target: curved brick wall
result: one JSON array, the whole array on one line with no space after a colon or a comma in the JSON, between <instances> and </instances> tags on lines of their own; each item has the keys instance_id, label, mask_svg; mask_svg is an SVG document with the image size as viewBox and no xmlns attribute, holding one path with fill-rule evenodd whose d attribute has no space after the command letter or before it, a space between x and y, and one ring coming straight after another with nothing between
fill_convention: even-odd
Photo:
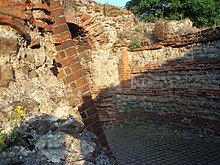
<instances>
[{"instance_id":1,"label":"curved brick wall","mask_svg":"<svg viewBox=\"0 0 220 165\"><path fill-rule=\"evenodd\" d=\"M192 127L205 128L208 133L216 132L217 134L220 130L220 111L219 113L220 106L219 93L220 95L219 80L220 59L218 51L220 51L219 40L215 41L181 48L171 48L171 50L164 48L160 55L157 55L158 60L150 59L144 61L144 57L137 54L133 56L131 62L130 60L131 67L126 71L129 71L131 79L122 82L122 86L124 89L124 93L118 93L116 97L119 110L125 114L130 120L136 119L142 122L150 120L156 120L162 122L169 122L174 124ZM150 58L150 56L153 52L148 51L144 56ZM131 63L135 63L141 60L143 64L136 65ZM164 54L167 50L169 53L166 58ZM170 55L173 55L173 59L168 59ZM181 54L178 50L184 51ZM157 63L152 63L154 61Z\"/></svg>"},{"instance_id":2,"label":"curved brick wall","mask_svg":"<svg viewBox=\"0 0 220 165\"><path fill-rule=\"evenodd\" d=\"M141 49L131 52L126 48L122 48L119 69L120 85L114 87L101 89L96 99L97 108L101 117L102 122L107 125L113 125L119 123L128 123L132 122L139 124L154 122L188 128L198 131L205 134L211 134L220 135L220 85L219 81L220 71L220 61L219 50L220 52L219 27L208 35L200 36L196 39L185 40L178 40L179 45L171 44L175 41L170 40L168 46L166 41L162 46L158 46ZM216 35L214 38L204 37ZM203 42L201 43L194 43L196 42Z\"/></svg>"}]
</instances>

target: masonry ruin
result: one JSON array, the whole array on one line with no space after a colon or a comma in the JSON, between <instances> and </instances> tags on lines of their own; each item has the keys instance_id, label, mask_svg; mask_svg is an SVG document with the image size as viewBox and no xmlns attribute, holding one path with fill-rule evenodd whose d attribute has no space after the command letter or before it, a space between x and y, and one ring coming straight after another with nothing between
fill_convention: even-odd
<instances>
[{"instance_id":1,"label":"masonry ruin","mask_svg":"<svg viewBox=\"0 0 220 165\"><path fill-rule=\"evenodd\" d=\"M102 7L98 8L94 3L88 2L80 6L75 15L79 16L74 19L68 19L69 22L73 22L79 18L79 24L87 33L89 39L96 42L89 43L90 47L85 47L79 53L79 57L85 74L90 83L91 94L95 100L96 106L101 121L104 125L109 126L116 124L133 122L139 124L150 123L148 122L164 123L199 131L201 134L219 134L219 82L218 78L219 74L219 27L215 27L204 29L198 29L192 26L192 22L188 19L177 21L159 22L155 25L138 23L133 14L125 13L114 16L108 16L112 13L106 13ZM137 32L142 30L148 36L143 45L138 48L133 48L128 43ZM67 19L72 10L68 9L66 11ZM100 42L100 37L102 38L106 36L105 42ZM84 47L78 41L78 47ZM153 30L154 37L151 34Z\"/></svg>"},{"instance_id":2,"label":"masonry ruin","mask_svg":"<svg viewBox=\"0 0 220 165\"><path fill-rule=\"evenodd\" d=\"M135 16L127 11L110 6L110 9L93 1L69 0L65 1L53 0L48 1L32 0L1 0L0 11L0 97L1 132L12 123L11 117L16 107L20 106L27 111L22 118L23 122L20 127L21 137L18 144L11 146L0 154L3 158L0 163L5 164L16 163L20 156L24 157L23 163L29 164L32 158L37 155L37 164L48 163L82 164L89 163L94 164L103 163L112 164L113 157L104 133L103 126L108 127L120 124L132 124L136 125L154 123L169 125L189 129L205 135L220 135L220 56L220 27L214 27L200 30L190 26L187 32L183 30L174 34L163 23L153 24L140 23ZM139 29L147 37L139 47L134 47L130 44ZM45 150L44 145L49 145L48 136L56 147L55 152L52 146ZM7 154L14 150L22 154L14 155L8 158ZM38 155L31 151L34 150L39 151ZM29 129L30 125L35 133ZM58 140L55 139L66 139L66 141ZM176 23L171 22L171 26ZM73 145L77 146L74 150ZM154 28L154 36L152 32Z\"/></svg>"}]
</instances>

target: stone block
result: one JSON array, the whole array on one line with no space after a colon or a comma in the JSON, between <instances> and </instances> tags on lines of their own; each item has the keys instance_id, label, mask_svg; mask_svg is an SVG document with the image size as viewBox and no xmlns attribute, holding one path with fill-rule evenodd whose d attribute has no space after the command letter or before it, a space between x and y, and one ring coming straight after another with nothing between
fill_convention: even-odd
<instances>
[{"instance_id":1,"label":"stone block","mask_svg":"<svg viewBox=\"0 0 220 165\"><path fill-rule=\"evenodd\" d=\"M33 78L37 77L38 75L38 73L34 70L32 70L32 71L28 73L28 78L32 79Z\"/></svg>"},{"instance_id":2,"label":"stone block","mask_svg":"<svg viewBox=\"0 0 220 165\"><path fill-rule=\"evenodd\" d=\"M170 38L182 35L186 35L185 34L198 32L198 29L194 27L192 21L190 19L186 18L186 19L178 21L172 20L161 20L157 22L154 28L153 32L157 39L160 40L166 40Z\"/></svg>"},{"instance_id":3,"label":"stone block","mask_svg":"<svg viewBox=\"0 0 220 165\"><path fill-rule=\"evenodd\" d=\"M0 56L8 56L13 53L16 53L17 47L16 49L17 40L16 38L8 37L9 38L0 37Z\"/></svg>"},{"instance_id":4,"label":"stone block","mask_svg":"<svg viewBox=\"0 0 220 165\"><path fill-rule=\"evenodd\" d=\"M31 38L30 47L33 48L39 46L40 46L40 42L41 38L40 36L31 36Z\"/></svg>"},{"instance_id":5,"label":"stone block","mask_svg":"<svg viewBox=\"0 0 220 165\"><path fill-rule=\"evenodd\" d=\"M11 66L9 65L2 65L1 68L0 73L1 71L0 76L1 74L1 80L12 80L13 78L13 71Z\"/></svg>"},{"instance_id":6,"label":"stone block","mask_svg":"<svg viewBox=\"0 0 220 165\"><path fill-rule=\"evenodd\" d=\"M19 69L15 70L15 78L18 79L26 79L26 77L27 77L30 70L30 67L27 65L20 67Z\"/></svg>"},{"instance_id":7,"label":"stone block","mask_svg":"<svg viewBox=\"0 0 220 165\"><path fill-rule=\"evenodd\" d=\"M4 88L8 88L9 84L10 81L8 80L1 80L0 78L0 88L3 87Z\"/></svg>"}]
</instances>

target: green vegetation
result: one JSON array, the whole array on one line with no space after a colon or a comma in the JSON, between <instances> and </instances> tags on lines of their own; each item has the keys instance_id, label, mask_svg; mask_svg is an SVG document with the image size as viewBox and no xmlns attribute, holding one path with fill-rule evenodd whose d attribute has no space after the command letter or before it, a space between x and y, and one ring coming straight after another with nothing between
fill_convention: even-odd
<instances>
[{"instance_id":1,"label":"green vegetation","mask_svg":"<svg viewBox=\"0 0 220 165\"><path fill-rule=\"evenodd\" d=\"M19 126L22 120L22 118L25 113L25 112L22 108L21 106L17 106L16 111L12 113L11 120L11 124L9 128L0 129L0 152L4 150L9 144L15 141L15 140L18 136L18 132L16 131L18 126Z\"/></svg>"},{"instance_id":2,"label":"green vegetation","mask_svg":"<svg viewBox=\"0 0 220 165\"><path fill-rule=\"evenodd\" d=\"M139 38L135 37L133 39L132 37L131 44L131 48L133 49L140 48L141 44Z\"/></svg>"},{"instance_id":3,"label":"green vegetation","mask_svg":"<svg viewBox=\"0 0 220 165\"><path fill-rule=\"evenodd\" d=\"M0 151L1 151L5 148L7 147L6 142L5 143L6 139L6 135L1 133L0 134Z\"/></svg>"},{"instance_id":4,"label":"green vegetation","mask_svg":"<svg viewBox=\"0 0 220 165\"><path fill-rule=\"evenodd\" d=\"M174 20L180 20L185 18L189 18L190 19L194 22L196 26L207 26L220 25L220 1L218 0L130 0L126 5L125 7L129 10L138 15L144 21L149 22L153 22L161 18L169 20L171 19Z\"/></svg>"}]
</instances>

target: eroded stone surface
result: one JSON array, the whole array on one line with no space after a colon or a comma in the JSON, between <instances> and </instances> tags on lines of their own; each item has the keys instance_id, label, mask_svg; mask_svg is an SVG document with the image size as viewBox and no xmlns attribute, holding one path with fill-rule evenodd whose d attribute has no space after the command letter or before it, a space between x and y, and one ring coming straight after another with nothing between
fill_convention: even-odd
<instances>
[{"instance_id":1,"label":"eroded stone surface","mask_svg":"<svg viewBox=\"0 0 220 165\"><path fill-rule=\"evenodd\" d=\"M190 19L186 18L186 19L178 21L170 20L172 21L167 21L161 20L156 23L153 32L155 36L156 36L158 40L168 40L166 39L171 38L177 36L186 35L192 33L198 32L200 30L195 27L193 27L193 23Z\"/></svg>"},{"instance_id":2,"label":"eroded stone surface","mask_svg":"<svg viewBox=\"0 0 220 165\"><path fill-rule=\"evenodd\" d=\"M25 28L29 29L27 36L20 36L17 31L10 27L4 26L0 26L0 31L1 45L4 49L0 55L0 130L2 134L10 134L13 129L17 134L14 140L6 139L7 146L0 154L1 159L0 163L5 165L14 164L74 164L78 165L83 164L99 164L104 161L104 164L110 164L109 158L103 156L95 135L86 131L77 107L78 100L65 85L62 80L59 80L53 75L52 70L54 60L58 54L54 44L55 40L50 33L43 31L31 25L26 25ZM43 20L49 22L50 17L44 13L50 9L44 4L34 6L30 3L36 23ZM42 3L40 0L33 3ZM41 9L44 11L39 11Z\"/></svg>"}]
</instances>

